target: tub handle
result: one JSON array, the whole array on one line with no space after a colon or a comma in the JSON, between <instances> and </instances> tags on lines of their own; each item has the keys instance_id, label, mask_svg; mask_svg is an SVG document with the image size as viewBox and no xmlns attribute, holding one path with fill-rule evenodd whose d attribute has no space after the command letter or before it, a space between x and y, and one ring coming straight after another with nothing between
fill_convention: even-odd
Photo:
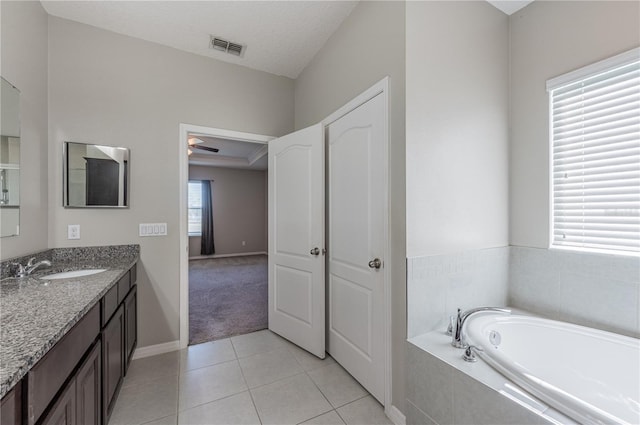
<instances>
[{"instance_id":1,"label":"tub handle","mask_svg":"<svg viewBox=\"0 0 640 425\"><path fill-rule=\"evenodd\" d=\"M467 346L463 355L462 356L463 360L467 362L475 362L477 361L476 352L483 352L484 350L480 347L472 345L468 345L470 346Z\"/></svg>"}]
</instances>

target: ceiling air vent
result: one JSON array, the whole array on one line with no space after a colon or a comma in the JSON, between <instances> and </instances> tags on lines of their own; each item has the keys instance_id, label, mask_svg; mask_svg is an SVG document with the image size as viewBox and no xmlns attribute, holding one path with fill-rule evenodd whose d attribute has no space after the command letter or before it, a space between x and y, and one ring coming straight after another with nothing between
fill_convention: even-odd
<instances>
[{"instance_id":1,"label":"ceiling air vent","mask_svg":"<svg viewBox=\"0 0 640 425\"><path fill-rule=\"evenodd\" d=\"M244 52L244 46L240 44L235 43L219 38L220 37L211 36L210 41L210 48L228 53L237 56L242 56Z\"/></svg>"}]
</instances>

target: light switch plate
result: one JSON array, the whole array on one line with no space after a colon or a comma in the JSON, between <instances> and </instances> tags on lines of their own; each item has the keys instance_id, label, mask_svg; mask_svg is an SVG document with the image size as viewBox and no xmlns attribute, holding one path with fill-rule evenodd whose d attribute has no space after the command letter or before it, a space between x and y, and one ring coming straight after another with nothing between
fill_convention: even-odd
<instances>
[{"instance_id":1,"label":"light switch plate","mask_svg":"<svg viewBox=\"0 0 640 425\"><path fill-rule=\"evenodd\" d=\"M139 223L139 237L163 236L167 236L167 223Z\"/></svg>"},{"instance_id":2,"label":"light switch plate","mask_svg":"<svg viewBox=\"0 0 640 425\"><path fill-rule=\"evenodd\" d=\"M79 223L74 225L68 225L68 239L71 240L76 240L80 239L80 227Z\"/></svg>"}]
</instances>

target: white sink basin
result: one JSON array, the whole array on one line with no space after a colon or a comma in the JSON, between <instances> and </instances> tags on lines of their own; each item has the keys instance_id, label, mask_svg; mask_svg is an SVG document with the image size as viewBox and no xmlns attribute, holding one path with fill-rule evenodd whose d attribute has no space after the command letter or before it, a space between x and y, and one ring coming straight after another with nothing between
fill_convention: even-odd
<instances>
[{"instance_id":1,"label":"white sink basin","mask_svg":"<svg viewBox=\"0 0 640 425\"><path fill-rule=\"evenodd\" d=\"M57 273L41 276L40 279L62 279L79 277L92 275L106 271L108 269L85 269L81 270L77 270Z\"/></svg>"}]
</instances>

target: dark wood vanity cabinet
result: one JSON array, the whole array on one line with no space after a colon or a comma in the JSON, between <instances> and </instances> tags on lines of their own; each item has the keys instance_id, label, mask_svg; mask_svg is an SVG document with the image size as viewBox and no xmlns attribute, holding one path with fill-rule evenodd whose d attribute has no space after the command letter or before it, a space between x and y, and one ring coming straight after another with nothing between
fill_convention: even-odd
<instances>
[{"instance_id":1,"label":"dark wood vanity cabinet","mask_svg":"<svg viewBox=\"0 0 640 425\"><path fill-rule=\"evenodd\" d=\"M114 406L124 373L124 327L125 323L124 318L124 307L120 306L109 322L104 328L102 332L102 339L104 347L103 352L103 404L104 408L103 417L103 423L107 423Z\"/></svg>"},{"instance_id":2,"label":"dark wood vanity cabinet","mask_svg":"<svg viewBox=\"0 0 640 425\"><path fill-rule=\"evenodd\" d=\"M124 302L125 314L125 374L130 364L137 342L137 285L133 285L133 286L126 298Z\"/></svg>"},{"instance_id":3,"label":"dark wood vanity cabinet","mask_svg":"<svg viewBox=\"0 0 640 425\"><path fill-rule=\"evenodd\" d=\"M13 389L2 398L0 408L0 425L107 425L118 395L119 390L137 342L137 304L136 265L134 265L67 333L31 369L24 378L15 385Z\"/></svg>"},{"instance_id":4,"label":"dark wood vanity cabinet","mask_svg":"<svg viewBox=\"0 0 640 425\"><path fill-rule=\"evenodd\" d=\"M72 377L51 409L40 423L44 425L70 425L101 424L101 371L101 344L98 339L78 370Z\"/></svg>"},{"instance_id":5,"label":"dark wood vanity cabinet","mask_svg":"<svg viewBox=\"0 0 640 425\"><path fill-rule=\"evenodd\" d=\"M113 410L121 384L126 372L137 341L137 303L136 266L134 265L103 298L103 319L102 340L103 345L102 368L103 386L102 384L103 414L102 419L104 424L107 424ZM117 298L117 304L112 303ZM110 292L115 290L115 294Z\"/></svg>"},{"instance_id":6,"label":"dark wood vanity cabinet","mask_svg":"<svg viewBox=\"0 0 640 425\"><path fill-rule=\"evenodd\" d=\"M22 383L18 382L11 391L4 396L0 404L0 425L20 425L22 422Z\"/></svg>"}]
</instances>

